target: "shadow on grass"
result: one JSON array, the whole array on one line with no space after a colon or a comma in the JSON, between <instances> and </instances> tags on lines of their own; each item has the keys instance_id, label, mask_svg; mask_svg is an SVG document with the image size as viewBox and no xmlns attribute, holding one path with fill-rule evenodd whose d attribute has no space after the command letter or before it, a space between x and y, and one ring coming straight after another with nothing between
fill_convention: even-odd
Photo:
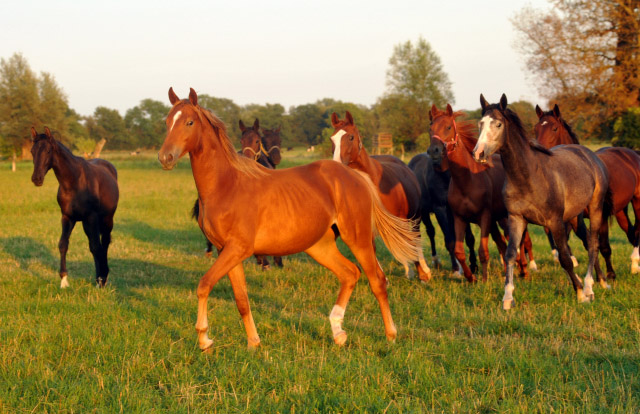
<instances>
[{"instance_id":1,"label":"shadow on grass","mask_svg":"<svg viewBox=\"0 0 640 414\"><path fill-rule=\"evenodd\" d=\"M59 257L54 257L46 245L32 238L19 236L0 239L0 248L15 259L19 264L20 268L35 276L34 272L28 269L33 262L38 262L44 266L56 272L58 271Z\"/></svg>"},{"instance_id":2,"label":"shadow on grass","mask_svg":"<svg viewBox=\"0 0 640 414\"><path fill-rule=\"evenodd\" d=\"M161 229L153 227L147 223L140 221L126 219L118 223L117 230L140 241L158 245L185 253L200 254L206 246L205 238L195 222L193 228L189 229ZM194 245L202 246L194 249Z\"/></svg>"}]
</instances>

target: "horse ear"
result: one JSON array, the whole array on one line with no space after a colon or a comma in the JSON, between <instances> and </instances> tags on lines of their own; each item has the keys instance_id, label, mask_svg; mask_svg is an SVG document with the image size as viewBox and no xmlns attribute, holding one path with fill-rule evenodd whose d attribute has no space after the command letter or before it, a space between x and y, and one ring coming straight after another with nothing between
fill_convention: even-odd
<instances>
[{"instance_id":1,"label":"horse ear","mask_svg":"<svg viewBox=\"0 0 640 414\"><path fill-rule=\"evenodd\" d=\"M538 106L540 105L536 105L536 106L535 110L538 117L539 120L544 114L540 107Z\"/></svg>"},{"instance_id":2,"label":"horse ear","mask_svg":"<svg viewBox=\"0 0 640 414\"><path fill-rule=\"evenodd\" d=\"M337 127L339 123L339 119L337 114L335 113L337 112L333 112L331 116L331 119L332 125L335 129Z\"/></svg>"},{"instance_id":3,"label":"horse ear","mask_svg":"<svg viewBox=\"0 0 640 414\"><path fill-rule=\"evenodd\" d=\"M503 93L500 100L500 106L501 110L505 110L506 109L508 104L506 95Z\"/></svg>"},{"instance_id":4,"label":"horse ear","mask_svg":"<svg viewBox=\"0 0 640 414\"><path fill-rule=\"evenodd\" d=\"M54 138L52 134L51 133L50 129L46 126L44 128L45 134L50 140L54 140Z\"/></svg>"},{"instance_id":5,"label":"horse ear","mask_svg":"<svg viewBox=\"0 0 640 414\"><path fill-rule=\"evenodd\" d=\"M559 107L556 102L556 104L554 106L553 110L555 117L559 118L561 117Z\"/></svg>"},{"instance_id":6,"label":"horse ear","mask_svg":"<svg viewBox=\"0 0 640 414\"><path fill-rule=\"evenodd\" d=\"M172 87L171 86L168 93L169 99L171 104L174 105L179 101L179 99L175 93Z\"/></svg>"},{"instance_id":7,"label":"horse ear","mask_svg":"<svg viewBox=\"0 0 640 414\"><path fill-rule=\"evenodd\" d=\"M33 126L31 128L31 133L32 141L36 139L38 134L37 133L37 132Z\"/></svg>"},{"instance_id":8,"label":"horse ear","mask_svg":"<svg viewBox=\"0 0 640 414\"><path fill-rule=\"evenodd\" d=\"M430 121L434 121L433 120L437 112L437 108L434 103L432 106L429 112L429 117Z\"/></svg>"},{"instance_id":9,"label":"horse ear","mask_svg":"<svg viewBox=\"0 0 640 414\"><path fill-rule=\"evenodd\" d=\"M197 106L198 104L198 99L197 94L193 88L190 88L189 99L192 104L192 105Z\"/></svg>"},{"instance_id":10,"label":"horse ear","mask_svg":"<svg viewBox=\"0 0 640 414\"><path fill-rule=\"evenodd\" d=\"M355 125L354 120L352 116L349 111L346 111L346 118L347 122L351 125Z\"/></svg>"},{"instance_id":11,"label":"horse ear","mask_svg":"<svg viewBox=\"0 0 640 414\"><path fill-rule=\"evenodd\" d=\"M489 104L484 97L482 93L480 96L480 101L481 107L484 112L485 108L489 106Z\"/></svg>"},{"instance_id":12,"label":"horse ear","mask_svg":"<svg viewBox=\"0 0 640 414\"><path fill-rule=\"evenodd\" d=\"M242 133L243 132L247 129L246 128L242 120L239 120L239 127Z\"/></svg>"},{"instance_id":13,"label":"horse ear","mask_svg":"<svg viewBox=\"0 0 640 414\"><path fill-rule=\"evenodd\" d=\"M256 118L253 125L253 130L255 131L259 131L260 127L259 126L259 120L260 119Z\"/></svg>"},{"instance_id":14,"label":"horse ear","mask_svg":"<svg viewBox=\"0 0 640 414\"><path fill-rule=\"evenodd\" d=\"M448 116L452 116L453 115L453 111L451 106L452 105L448 104L447 103L446 112Z\"/></svg>"}]
</instances>

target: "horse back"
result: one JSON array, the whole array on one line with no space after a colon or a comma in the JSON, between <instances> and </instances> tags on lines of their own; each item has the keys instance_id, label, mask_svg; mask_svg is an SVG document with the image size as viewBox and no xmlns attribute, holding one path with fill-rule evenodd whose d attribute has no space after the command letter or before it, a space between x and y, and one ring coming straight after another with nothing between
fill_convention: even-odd
<instances>
[{"instance_id":1,"label":"horse back","mask_svg":"<svg viewBox=\"0 0 640 414\"><path fill-rule=\"evenodd\" d=\"M640 156L634 151L627 148L617 147L605 147L596 151L596 155L600 158L609 171L609 188L611 192L613 200L613 213L620 211L635 197L640 197Z\"/></svg>"},{"instance_id":2,"label":"horse back","mask_svg":"<svg viewBox=\"0 0 640 414\"><path fill-rule=\"evenodd\" d=\"M374 159L379 162L382 168L382 174L380 180L377 184L381 194L381 198L386 208L393 214L400 217L409 218L414 218L419 216L421 193L420 185L413 171L403 162L395 157L389 156L376 156Z\"/></svg>"},{"instance_id":3,"label":"horse back","mask_svg":"<svg viewBox=\"0 0 640 414\"><path fill-rule=\"evenodd\" d=\"M119 198L119 190L117 182L117 169L109 162L102 159L92 159L86 162L87 167L85 171L86 181L91 193L96 197L102 213L108 215L115 212Z\"/></svg>"}]
</instances>

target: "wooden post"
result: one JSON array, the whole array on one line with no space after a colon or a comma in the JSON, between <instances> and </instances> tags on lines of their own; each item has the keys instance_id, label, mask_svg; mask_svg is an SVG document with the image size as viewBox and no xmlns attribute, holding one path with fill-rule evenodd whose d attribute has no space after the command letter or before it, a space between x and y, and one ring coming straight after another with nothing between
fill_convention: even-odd
<instances>
[{"instance_id":1,"label":"wooden post","mask_svg":"<svg viewBox=\"0 0 640 414\"><path fill-rule=\"evenodd\" d=\"M104 146L106 143L106 139L102 138L101 140L97 142L93 152L91 156L91 158L99 158L102 150Z\"/></svg>"}]
</instances>

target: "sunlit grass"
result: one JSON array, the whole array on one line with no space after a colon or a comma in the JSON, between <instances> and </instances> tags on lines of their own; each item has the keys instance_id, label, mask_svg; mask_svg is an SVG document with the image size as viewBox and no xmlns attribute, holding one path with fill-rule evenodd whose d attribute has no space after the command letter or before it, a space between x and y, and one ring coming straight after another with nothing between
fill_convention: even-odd
<instances>
[{"instance_id":1,"label":"sunlit grass","mask_svg":"<svg viewBox=\"0 0 640 414\"><path fill-rule=\"evenodd\" d=\"M68 260L71 289L59 290L57 243L60 231L60 214L55 198L57 183L50 173L41 189L30 184L31 163L19 163L16 174L0 163L0 387L0 412L22 413L37 412L376 412L637 412L640 408L640 327L639 276L629 274L630 246L616 225L611 237L618 280L611 292L595 287L596 302L579 306L574 293L559 265L553 262L542 229L531 227L539 271L529 280L516 280L516 308L507 313L501 310L503 275L493 244L489 283L472 285L449 278L448 266L434 271L434 279L427 286L402 278L403 271L380 244L378 255L390 279L389 297L399 336L395 345L386 341L379 309L364 276L358 283L347 308L344 326L350 337L344 349L333 345L328 316L337 295L338 279L303 254L285 258L285 268L262 272L252 259L245 261L250 301L263 346L254 352L247 350L244 330L227 278L213 289L209 301L210 337L216 342L210 355L198 351L195 330L197 281L213 262L203 255L204 239L189 213L197 194L186 158L173 172L162 171L152 155L137 157L105 154L118 167L121 199L116 216L110 258L111 272L107 289L95 289L93 263L81 226L77 226L71 238ZM580 261L579 274L585 274L586 255L574 235L570 244ZM302 152L282 162L291 165L308 161ZM445 264L447 260L440 234L437 247Z\"/></svg>"}]
</instances>

